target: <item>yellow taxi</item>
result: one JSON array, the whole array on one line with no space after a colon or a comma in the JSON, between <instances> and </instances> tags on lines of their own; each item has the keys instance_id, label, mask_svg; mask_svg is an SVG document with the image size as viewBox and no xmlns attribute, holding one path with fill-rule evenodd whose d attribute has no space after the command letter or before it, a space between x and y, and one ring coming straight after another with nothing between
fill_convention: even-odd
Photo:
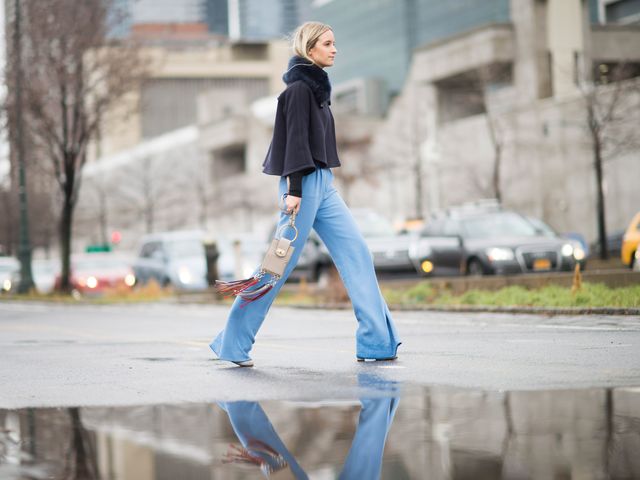
<instances>
[{"instance_id":1,"label":"yellow taxi","mask_svg":"<svg viewBox=\"0 0 640 480\"><path fill-rule=\"evenodd\" d=\"M621 252L621 259L624 264L635 270L640 270L640 249L637 248L640 243L640 212L638 212L631 221L624 235Z\"/></svg>"}]
</instances>

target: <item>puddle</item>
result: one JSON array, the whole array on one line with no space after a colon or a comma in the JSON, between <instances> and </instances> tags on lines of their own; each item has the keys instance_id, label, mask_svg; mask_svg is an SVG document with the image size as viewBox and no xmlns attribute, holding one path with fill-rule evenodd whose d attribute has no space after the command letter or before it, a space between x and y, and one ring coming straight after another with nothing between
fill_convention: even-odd
<instances>
[{"instance_id":1,"label":"puddle","mask_svg":"<svg viewBox=\"0 0 640 480\"><path fill-rule=\"evenodd\" d=\"M568 390L564 391L504 392L433 388L406 388L401 393L397 386L381 380L374 386L380 395L358 399L308 402L271 401L120 407L0 410L0 479L93 479L134 480L302 478L319 479L492 479L640 479L640 388Z\"/></svg>"}]
</instances>

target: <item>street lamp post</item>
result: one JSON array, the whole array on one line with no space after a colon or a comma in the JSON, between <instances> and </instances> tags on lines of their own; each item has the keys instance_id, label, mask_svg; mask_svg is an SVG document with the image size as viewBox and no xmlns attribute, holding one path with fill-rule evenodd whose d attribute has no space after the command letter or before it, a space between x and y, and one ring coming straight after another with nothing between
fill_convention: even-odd
<instances>
[{"instance_id":1,"label":"street lamp post","mask_svg":"<svg viewBox=\"0 0 640 480\"><path fill-rule=\"evenodd\" d=\"M16 148L19 178L19 206L20 218L18 255L21 267L20 281L18 287L18 293L28 293L34 286L31 264L31 250L29 234L26 181L24 140L22 110L22 83L20 5L19 0L15 0L15 17L13 37L14 43L15 94L16 122Z\"/></svg>"}]
</instances>

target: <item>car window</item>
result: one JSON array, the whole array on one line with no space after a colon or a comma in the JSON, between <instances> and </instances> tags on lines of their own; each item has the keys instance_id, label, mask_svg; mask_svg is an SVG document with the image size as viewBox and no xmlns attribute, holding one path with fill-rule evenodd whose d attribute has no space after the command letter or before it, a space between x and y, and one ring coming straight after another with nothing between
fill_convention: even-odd
<instances>
[{"instance_id":1,"label":"car window","mask_svg":"<svg viewBox=\"0 0 640 480\"><path fill-rule=\"evenodd\" d=\"M174 258L179 258L196 256L200 256L204 257L204 243L199 239L189 238L191 239L185 239L168 241L164 244L169 257Z\"/></svg>"},{"instance_id":2,"label":"car window","mask_svg":"<svg viewBox=\"0 0 640 480\"><path fill-rule=\"evenodd\" d=\"M431 220L428 224L423 231L423 235L428 236L439 236L443 235L443 220Z\"/></svg>"},{"instance_id":3,"label":"car window","mask_svg":"<svg viewBox=\"0 0 640 480\"><path fill-rule=\"evenodd\" d=\"M129 259L116 256L86 256L88 257L76 258L72 260L73 269L77 272L108 271L121 270L130 266L131 262Z\"/></svg>"},{"instance_id":4,"label":"car window","mask_svg":"<svg viewBox=\"0 0 640 480\"><path fill-rule=\"evenodd\" d=\"M457 221L452 219L446 219L444 222L442 231L444 236L456 236L460 235L460 229Z\"/></svg>"},{"instance_id":5,"label":"car window","mask_svg":"<svg viewBox=\"0 0 640 480\"><path fill-rule=\"evenodd\" d=\"M156 242L152 242L150 243L144 244L141 249L140 256L140 257L147 258L151 257L158 244Z\"/></svg>"},{"instance_id":6,"label":"car window","mask_svg":"<svg viewBox=\"0 0 640 480\"><path fill-rule=\"evenodd\" d=\"M364 237L391 237L395 236L395 232L391 223L385 218L372 212L354 212L354 218L361 232Z\"/></svg>"},{"instance_id":7,"label":"car window","mask_svg":"<svg viewBox=\"0 0 640 480\"><path fill-rule=\"evenodd\" d=\"M526 219L537 229L540 234L551 237L555 237L559 235L547 224L541 220L533 217L527 217Z\"/></svg>"},{"instance_id":8,"label":"car window","mask_svg":"<svg viewBox=\"0 0 640 480\"><path fill-rule=\"evenodd\" d=\"M462 220L463 235L467 238L492 238L510 236L535 236L539 235L536 229L531 223L521 216L512 212L501 212L492 214L472 216Z\"/></svg>"}]
</instances>

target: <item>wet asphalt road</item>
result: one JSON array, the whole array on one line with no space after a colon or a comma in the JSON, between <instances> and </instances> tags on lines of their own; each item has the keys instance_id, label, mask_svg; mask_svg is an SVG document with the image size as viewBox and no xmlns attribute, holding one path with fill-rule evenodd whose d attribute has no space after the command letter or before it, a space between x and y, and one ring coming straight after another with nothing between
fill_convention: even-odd
<instances>
[{"instance_id":1,"label":"wet asphalt road","mask_svg":"<svg viewBox=\"0 0 640 480\"><path fill-rule=\"evenodd\" d=\"M351 310L315 310L273 307L251 352L257 367L245 370L215 359L207 344L224 325L228 306L161 304L124 306L54 305L1 302L0 315L0 409L31 406L116 405L275 399L303 400L353 398L363 394L363 378L397 381L406 388L415 385L442 385L490 390L532 390L616 386L640 386L640 317L556 316L426 312L393 312L403 342L396 363L356 363L355 358L355 318Z\"/></svg>"}]
</instances>

